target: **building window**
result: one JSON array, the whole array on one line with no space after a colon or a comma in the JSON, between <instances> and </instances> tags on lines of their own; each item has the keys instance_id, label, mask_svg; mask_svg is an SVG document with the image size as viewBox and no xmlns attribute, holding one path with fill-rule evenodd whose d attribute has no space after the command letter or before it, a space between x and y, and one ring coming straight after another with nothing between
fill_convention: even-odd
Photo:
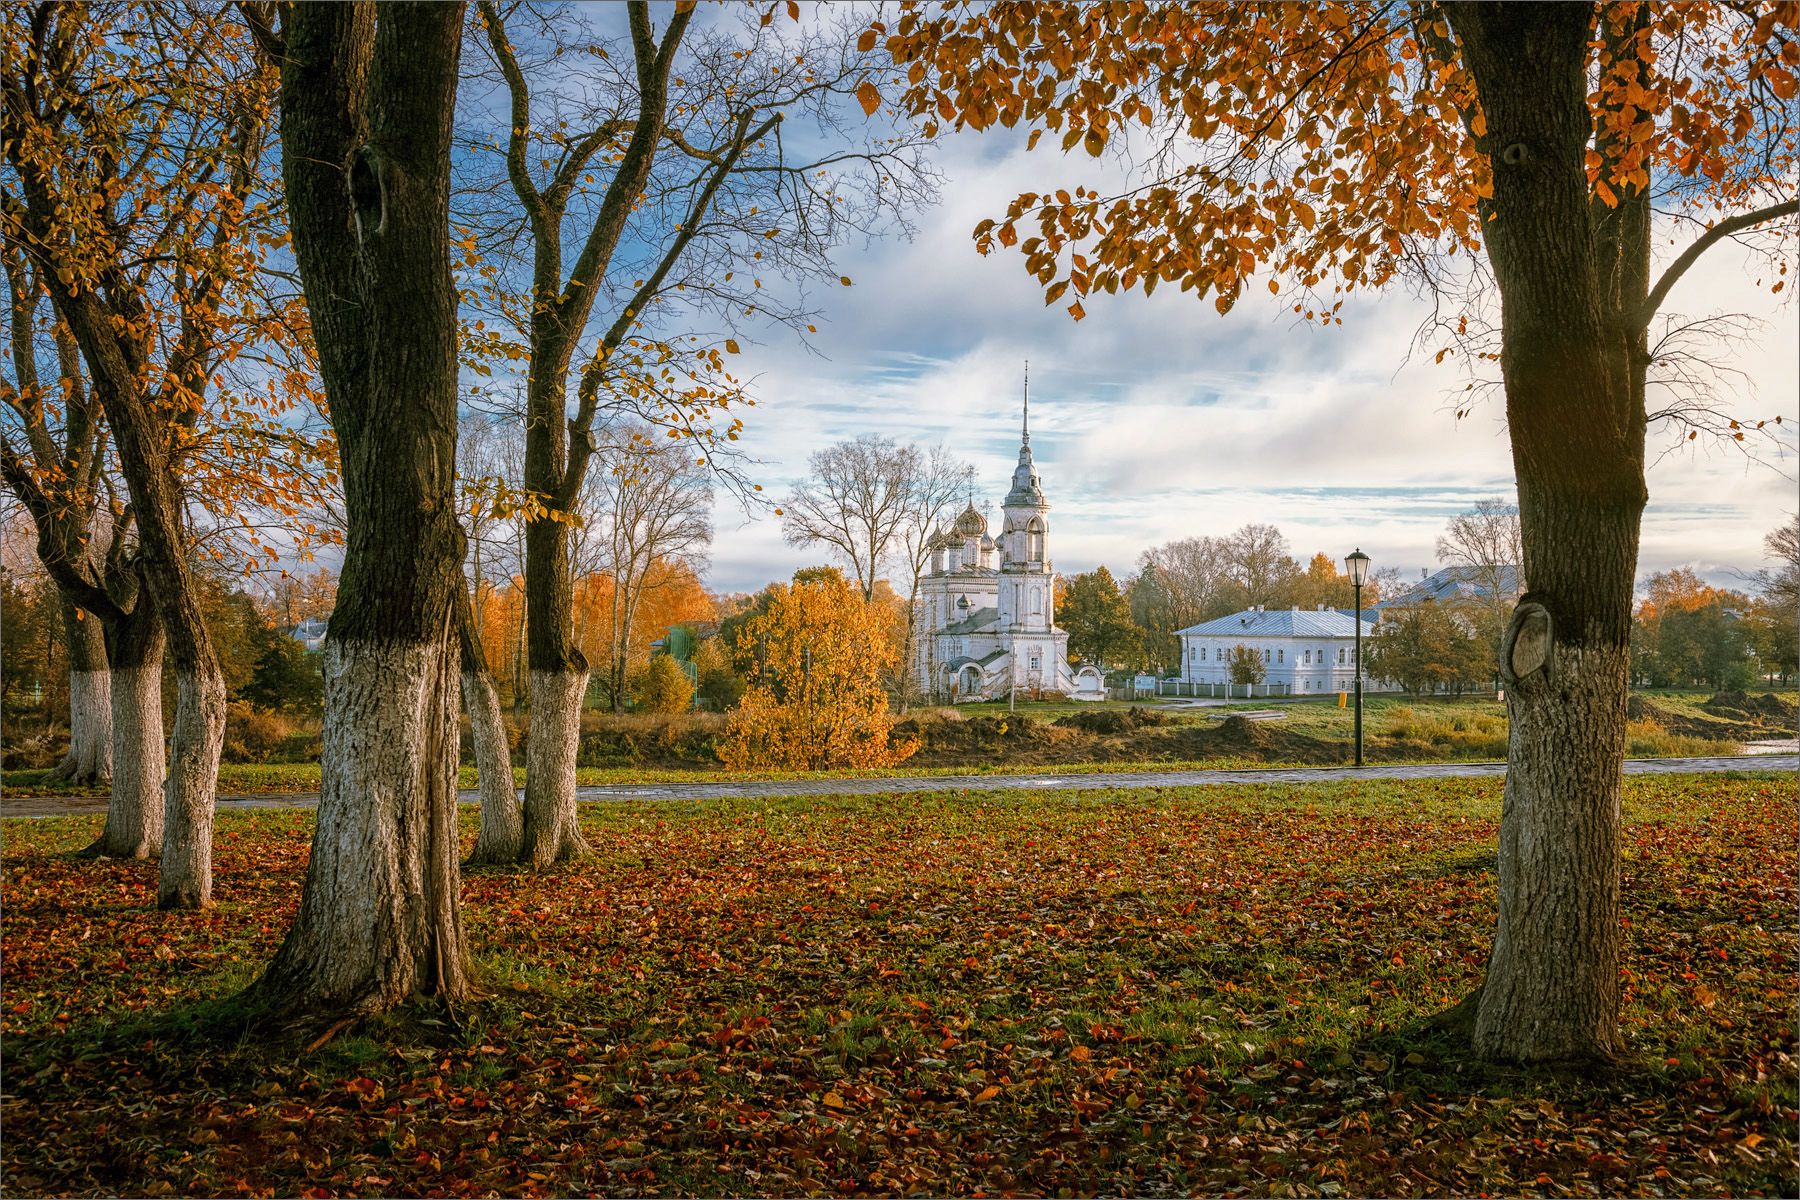
<instances>
[{"instance_id":1,"label":"building window","mask_svg":"<svg viewBox=\"0 0 1800 1200\"><path fill-rule=\"evenodd\" d=\"M1279 664L1284 663L1284 656L1285 652L1284 649L1277 649L1277 663Z\"/></svg>"},{"instance_id":2,"label":"building window","mask_svg":"<svg viewBox=\"0 0 1800 1200\"><path fill-rule=\"evenodd\" d=\"M1271 651L1266 648L1263 653L1265 664L1268 664L1271 660Z\"/></svg>"},{"instance_id":3,"label":"building window","mask_svg":"<svg viewBox=\"0 0 1800 1200\"><path fill-rule=\"evenodd\" d=\"M1344 648L1340 647L1337 654L1337 661L1338 665L1345 665L1346 659L1346 652Z\"/></svg>"}]
</instances>

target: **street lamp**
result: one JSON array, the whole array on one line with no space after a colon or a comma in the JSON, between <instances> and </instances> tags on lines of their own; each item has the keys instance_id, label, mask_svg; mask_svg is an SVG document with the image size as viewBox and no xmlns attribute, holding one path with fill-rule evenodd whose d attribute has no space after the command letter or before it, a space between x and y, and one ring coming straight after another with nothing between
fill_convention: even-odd
<instances>
[{"instance_id":1,"label":"street lamp","mask_svg":"<svg viewBox=\"0 0 1800 1200\"><path fill-rule=\"evenodd\" d=\"M1363 766L1362 681L1361 658L1361 590L1367 581L1370 558L1358 548L1346 557L1345 561L1355 597L1355 682L1354 749L1356 766Z\"/></svg>"}]
</instances>

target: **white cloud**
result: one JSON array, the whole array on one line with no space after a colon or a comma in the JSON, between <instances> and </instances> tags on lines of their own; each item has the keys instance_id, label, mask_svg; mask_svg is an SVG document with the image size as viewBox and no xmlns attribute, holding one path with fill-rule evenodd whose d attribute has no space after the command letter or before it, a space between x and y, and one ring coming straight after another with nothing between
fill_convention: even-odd
<instances>
[{"instance_id":1,"label":"white cloud","mask_svg":"<svg viewBox=\"0 0 1800 1200\"><path fill-rule=\"evenodd\" d=\"M1022 360L1031 360L1033 445L1053 505L1052 546L1060 570L1129 569L1144 547L1179 536L1226 533L1251 519L1279 524L1297 553L1365 551L1409 571L1434 563L1433 544L1446 518L1480 496L1512 492L1510 453L1497 398L1458 422L1447 399L1464 384L1458 367L1407 358L1424 309L1400 291L1347 305L1341 329L1298 325L1280 300L1248 296L1227 318L1179 293L1091 298L1082 323L1045 304L1013 251L977 256L969 232L1019 191L1092 180L1093 163L1023 153L1021 139L999 136L950 138L939 146L946 183L942 205L922 215L915 240L879 242L841 256L856 286L832 294L812 353L779 334L745 352L764 399L747 420L747 451L765 462L756 478L777 497L804 473L809 452L868 431L921 442L943 441L978 466L984 495L997 502L1015 457ZM1723 446L1681 451L1653 463L1640 572L1685 564L1718 578L1760 565L1762 536L1796 506L1792 436L1772 468ZM1762 337L1736 359L1757 388L1744 413L1800 424L1800 342L1791 311L1748 286L1746 261L1717 250L1683 281L1672 302L1689 311L1748 310L1768 321ZM777 519L720 511L711 582L721 590L751 589L822 557L782 543ZM1667 435L1651 434L1653 460Z\"/></svg>"}]
</instances>

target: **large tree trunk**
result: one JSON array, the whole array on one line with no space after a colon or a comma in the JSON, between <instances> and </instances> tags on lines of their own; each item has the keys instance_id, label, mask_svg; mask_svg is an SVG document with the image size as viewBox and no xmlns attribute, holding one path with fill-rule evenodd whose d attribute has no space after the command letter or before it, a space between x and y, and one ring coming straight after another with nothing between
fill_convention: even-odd
<instances>
[{"instance_id":1,"label":"large tree trunk","mask_svg":"<svg viewBox=\"0 0 1800 1200\"><path fill-rule=\"evenodd\" d=\"M85 785L101 785L110 782L112 771L111 689L104 633L98 618L85 613L66 595L59 600L70 654L69 683L70 703L70 750L52 771L50 778Z\"/></svg>"},{"instance_id":2,"label":"large tree trunk","mask_svg":"<svg viewBox=\"0 0 1800 1200\"><path fill-rule=\"evenodd\" d=\"M161 678L166 635L146 589L140 589L137 608L109 628L111 758L113 773L107 817L100 838L87 849L88 854L125 858L147 858L159 855L163 843L165 770Z\"/></svg>"},{"instance_id":3,"label":"large tree trunk","mask_svg":"<svg viewBox=\"0 0 1800 1200\"><path fill-rule=\"evenodd\" d=\"M1499 916L1494 949L1475 1015L1474 1047L1486 1057L1518 1061L1610 1060L1619 1050L1619 820L1632 594L1645 489L1643 372L1633 359L1642 342L1619 321L1621 299L1642 290L1648 267L1648 214L1641 196L1624 199L1620 216L1592 212L1585 162L1592 125L1586 81L1593 12L1588 6L1516 7L1481 5L1448 9L1478 82L1495 174L1487 246L1503 303L1503 373L1519 498L1527 591L1501 648L1511 727L1499 860Z\"/></svg>"},{"instance_id":4,"label":"large tree trunk","mask_svg":"<svg viewBox=\"0 0 1800 1200\"><path fill-rule=\"evenodd\" d=\"M469 860L470 864L499 864L516 862L520 854L523 834L522 815L511 762L507 736L493 680L480 645L465 593L459 604L461 667L461 691L464 709L469 718L480 791L480 824L476 845Z\"/></svg>"},{"instance_id":5,"label":"large tree trunk","mask_svg":"<svg viewBox=\"0 0 1800 1200\"><path fill-rule=\"evenodd\" d=\"M296 5L283 8L283 44L269 46L282 65L283 168L298 260L343 463L347 535L339 592L325 647L325 712L321 799L305 887L296 921L256 989L274 1008L373 1014L425 993L456 1004L471 992L460 901L456 799L458 648L453 621L465 544L455 516L456 300L447 254L450 135L461 36L462 4Z\"/></svg>"},{"instance_id":6,"label":"large tree trunk","mask_svg":"<svg viewBox=\"0 0 1800 1200\"><path fill-rule=\"evenodd\" d=\"M447 637L435 645L328 639L325 649L326 716L323 735L321 800L305 890L295 923L260 985L271 995L324 1012L377 1013L424 991L461 999L469 990L460 910L456 802L456 654Z\"/></svg>"}]
</instances>

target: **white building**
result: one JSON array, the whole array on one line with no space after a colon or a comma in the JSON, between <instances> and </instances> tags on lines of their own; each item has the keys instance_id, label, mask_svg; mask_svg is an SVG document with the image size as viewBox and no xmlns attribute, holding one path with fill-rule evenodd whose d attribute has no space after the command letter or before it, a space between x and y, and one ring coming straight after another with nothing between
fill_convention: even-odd
<instances>
[{"instance_id":1,"label":"white building","mask_svg":"<svg viewBox=\"0 0 1800 1200\"><path fill-rule=\"evenodd\" d=\"M1182 647L1182 681L1189 684L1222 685L1230 683L1230 656L1235 648L1243 645L1262 659L1264 671L1262 684L1275 693L1283 689L1292 694L1321 694L1354 690L1354 652L1357 620L1349 614L1324 606L1315 610L1283 609L1269 611L1259 606L1177 631ZM1361 624L1365 641L1374 633L1375 623L1365 619ZM1363 689L1370 690L1373 682L1365 672Z\"/></svg>"},{"instance_id":2,"label":"white building","mask_svg":"<svg viewBox=\"0 0 1800 1200\"><path fill-rule=\"evenodd\" d=\"M1074 672L1067 659L1067 633L1054 624L1054 573L1048 550L1047 504L1029 445L1027 392L1018 463L1002 507L1003 523L998 539L990 535L987 519L971 504L951 523L931 538L929 570L919 581L914 668L919 686L928 693L949 700L1000 698L1012 690L1103 696L1103 682L1093 667Z\"/></svg>"}]
</instances>

